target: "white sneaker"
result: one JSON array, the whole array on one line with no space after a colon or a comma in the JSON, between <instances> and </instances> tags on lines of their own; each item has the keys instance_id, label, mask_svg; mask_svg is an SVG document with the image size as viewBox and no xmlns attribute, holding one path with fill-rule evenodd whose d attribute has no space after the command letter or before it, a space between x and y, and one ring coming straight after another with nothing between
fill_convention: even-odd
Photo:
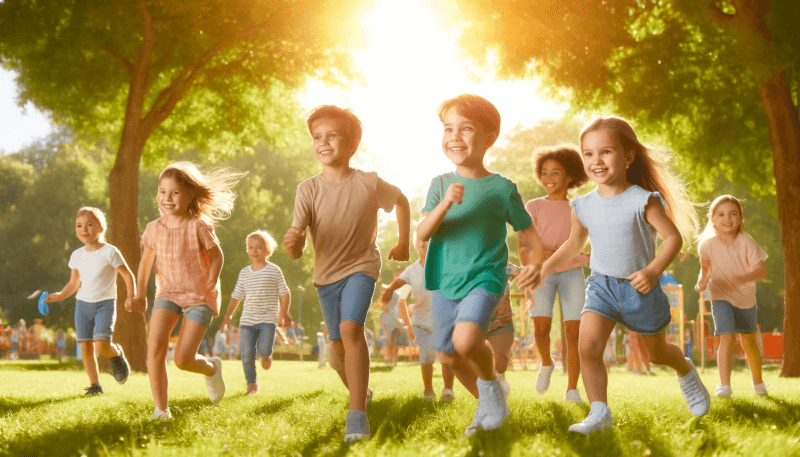
<instances>
[{"instance_id":1,"label":"white sneaker","mask_svg":"<svg viewBox=\"0 0 800 457\"><path fill-rule=\"evenodd\" d=\"M537 379L536 385L536 389L539 394L544 394L548 389L550 384L550 380L552 373L554 369L554 363L548 366L544 366L540 364Z\"/></svg>"},{"instance_id":2,"label":"white sneaker","mask_svg":"<svg viewBox=\"0 0 800 457\"><path fill-rule=\"evenodd\" d=\"M222 363L220 357L211 357L207 360L212 363L216 370L214 375L210 377L205 377L208 389L209 400L213 403L217 403L223 398L225 391L225 385L222 372Z\"/></svg>"},{"instance_id":3,"label":"white sneaker","mask_svg":"<svg viewBox=\"0 0 800 457\"><path fill-rule=\"evenodd\" d=\"M498 380L503 391L505 397L507 398L510 392L510 387L506 381L504 377L504 374L498 374L497 376L497 380Z\"/></svg>"},{"instance_id":4,"label":"white sneaker","mask_svg":"<svg viewBox=\"0 0 800 457\"><path fill-rule=\"evenodd\" d=\"M479 393L479 409L483 408L483 413L479 420L479 424L482 429L486 431L496 430L505 423L509 414L505 396L500 381L496 378L494 380L486 381L479 379L477 381Z\"/></svg>"},{"instance_id":5,"label":"white sneaker","mask_svg":"<svg viewBox=\"0 0 800 457\"><path fill-rule=\"evenodd\" d=\"M708 412L710 404L710 395L702 383L690 358L685 358L690 366L690 372L682 377L678 377L679 384L687 405L694 416L699 417L704 415Z\"/></svg>"},{"instance_id":6,"label":"white sneaker","mask_svg":"<svg viewBox=\"0 0 800 457\"><path fill-rule=\"evenodd\" d=\"M349 410L346 417L346 433L344 437L344 442L349 444L352 443L370 438L370 430L369 425L365 411L353 410Z\"/></svg>"},{"instance_id":7,"label":"white sneaker","mask_svg":"<svg viewBox=\"0 0 800 457\"><path fill-rule=\"evenodd\" d=\"M753 384L754 391L756 395L764 396L768 396L767 388L767 384L763 383L757 384Z\"/></svg>"},{"instance_id":8,"label":"white sneaker","mask_svg":"<svg viewBox=\"0 0 800 457\"><path fill-rule=\"evenodd\" d=\"M156 407L154 410L153 417L154 420L158 419L159 420L164 420L164 421L173 419L168 407L166 410L162 410Z\"/></svg>"},{"instance_id":9,"label":"white sneaker","mask_svg":"<svg viewBox=\"0 0 800 457\"><path fill-rule=\"evenodd\" d=\"M436 398L435 395L436 394L423 394L423 398L422 396L423 401L430 402L434 402Z\"/></svg>"},{"instance_id":10,"label":"white sneaker","mask_svg":"<svg viewBox=\"0 0 800 457\"><path fill-rule=\"evenodd\" d=\"M453 391L453 390L446 388L442 390L441 397L441 401L444 403L449 403L455 400L456 397Z\"/></svg>"},{"instance_id":11,"label":"white sneaker","mask_svg":"<svg viewBox=\"0 0 800 457\"><path fill-rule=\"evenodd\" d=\"M605 403L598 401L592 403L590 411L586 419L579 423L571 425L568 429L570 431L580 433L584 435L588 435L594 432L613 428L613 421L608 407Z\"/></svg>"},{"instance_id":12,"label":"white sneaker","mask_svg":"<svg viewBox=\"0 0 800 457\"><path fill-rule=\"evenodd\" d=\"M582 400L579 392L577 389L567 390L564 400L566 402L572 402L577 404L580 405L582 404Z\"/></svg>"},{"instance_id":13,"label":"white sneaker","mask_svg":"<svg viewBox=\"0 0 800 457\"><path fill-rule=\"evenodd\" d=\"M732 390L730 385L723 385L719 384L716 386L715 395L718 397L725 397L730 398L732 394Z\"/></svg>"}]
</instances>

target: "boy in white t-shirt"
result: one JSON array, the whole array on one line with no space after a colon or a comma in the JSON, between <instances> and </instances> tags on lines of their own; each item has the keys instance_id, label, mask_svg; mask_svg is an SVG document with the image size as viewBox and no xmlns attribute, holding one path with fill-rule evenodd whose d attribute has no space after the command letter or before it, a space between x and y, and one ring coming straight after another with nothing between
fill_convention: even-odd
<instances>
[{"instance_id":1,"label":"boy in white t-shirt","mask_svg":"<svg viewBox=\"0 0 800 457\"><path fill-rule=\"evenodd\" d=\"M91 384L86 390L86 396L102 394L103 390L100 384L95 352L109 358L115 380L121 384L127 380L130 369L121 346L111 342L116 314L116 275L122 276L126 286L127 298L125 305L126 310L131 310L131 301L136 292L136 286L132 274L123 257L117 248L105 242L106 221L104 215L99 209L91 207L82 207L77 212L75 226L76 235L85 245L72 253L68 265L72 270L69 282L60 292L54 293L45 298L46 302L60 301L67 298L77 291L76 300L75 321L77 340L80 344L83 363Z\"/></svg>"},{"instance_id":2,"label":"boy in white t-shirt","mask_svg":"<svg viewBox=\"0 0 800 457\"><path fill-rule=\"evenodd\" d=\"M395 290L399 290L400 299L404 299L408 296L408 292L402 293L409 285L414 296L415 302L412 308L411 319L413 339L417 342L424 386L423 399L427 401L435 401L435 395L432 384L433 372L433 363L436 358L436 349L431 340L432 330L431 317L432 291L425 289L425 275L424 268L429 242L416 240L414 244L420 256L418 261L408 267L383 291L381 299L384 303L390 301ZM442 376L444 383L444 388L441 395L441 402L451 402L456 398L453 391L454 373L449 366L442 364Z\"/></svg>"}]
</instances>

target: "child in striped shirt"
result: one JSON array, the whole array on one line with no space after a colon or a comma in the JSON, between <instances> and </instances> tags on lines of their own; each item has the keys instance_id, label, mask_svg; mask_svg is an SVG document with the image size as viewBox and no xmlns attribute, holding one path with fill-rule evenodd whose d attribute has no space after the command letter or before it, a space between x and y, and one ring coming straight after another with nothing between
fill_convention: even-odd
<instances>
[{"instance_id":1,"label":"child in striped shirt","mask_svg":"<svg viewBox=\"0 0 800 457\"><path fill-rule=\"evenodd\" d=\"M240 352L247 385L247 395L253 395L259 392L255 365L256 351L261 357L261 367L266 370L270 368L275 337L276 325L287 327L293 324L289 309L291 297L280 268L267 260L275 250L277 243L271 235L261 229L248 235L246 240L247 252L253 264L241 270L222 324L223 332L231 323L231 317L241 301L245 301L239 322L240 328Z\"/></svg>"}]
</instances>

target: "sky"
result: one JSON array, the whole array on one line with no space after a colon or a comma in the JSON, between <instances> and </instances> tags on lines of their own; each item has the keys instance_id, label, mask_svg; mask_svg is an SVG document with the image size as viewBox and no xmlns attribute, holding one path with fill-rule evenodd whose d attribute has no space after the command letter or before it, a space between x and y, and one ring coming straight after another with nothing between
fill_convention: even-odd
<instances>
[{"instance_id":1,"label":"sky","mask_svg":"<svg viewBox=\"0 0 800 457\"><path fill-rule=\"evenodd\" d=\"M361 147L355 156L353 165L358 168L377 171L385 180L397 185L411 198L424 193L432 177L454 169L441 152L442 127L437 114L437 107L442 101L462 93L474 93L485 97L496 105L502 117L501 139L517 125L530 126L541 120L561 118L568 106L542 99L538 94L538 83L531 80L497 81L492 71L480 68L460 55L455 34L447 32L422 0L376 0L375 5L362 20L366 39L364 47L353 51L358 71L363 74L363 85L355 83L349 88L328 87L318 81L311 80L299 94L300 107L306 112L321 104L335 104L352 109L362 122L364 129ZM51 132L53 127L46 115L29 105L24 111L16 104L17 88L14 82L15 73L0 69L0 121L3 128L0 137L0 151L14 152Z\"/></svg>"}]
</instances>

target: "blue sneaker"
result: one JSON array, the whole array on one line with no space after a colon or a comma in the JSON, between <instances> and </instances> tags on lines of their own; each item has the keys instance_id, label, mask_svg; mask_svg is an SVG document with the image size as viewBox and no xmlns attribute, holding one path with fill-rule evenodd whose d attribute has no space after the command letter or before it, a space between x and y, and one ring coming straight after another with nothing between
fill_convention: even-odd
<instances>
[{"instance_id":1,"label":"blue sneaker","mask_svg":"<svg viewBox=\"0 0 800 457\"><path fill-rule=\"evenodd\" d=\"M349 410L346 417L346 433L344 437L344 442L349 444L352 443L370 438L370 432L369 425L365 411L353 410Z\"/></svg>"}]
</instances>

